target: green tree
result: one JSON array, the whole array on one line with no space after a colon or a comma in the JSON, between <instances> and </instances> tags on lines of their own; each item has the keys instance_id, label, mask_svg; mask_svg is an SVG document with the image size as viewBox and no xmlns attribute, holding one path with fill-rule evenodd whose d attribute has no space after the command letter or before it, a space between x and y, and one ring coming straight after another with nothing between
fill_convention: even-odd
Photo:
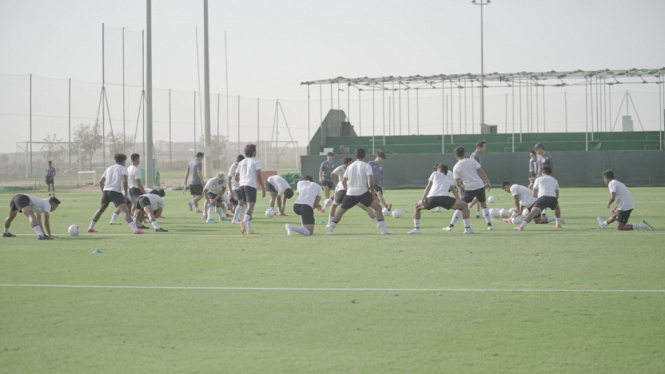
<instances>
[{"instance_id":1,"label":"green tree","mask_svg":"<svg viewBox=\"0 0 665 374\"><path fill-rule=\"evenodd\" d=\"M53 135L48 135L41 141L46 143L42 144L40 150L43 158L46 161L52 160L54 165L61 165L64 157L67 153L68 148L68 144L61 139L57 139L57 134L54 133Z\"/></svg>"},{"instance_id":2,"label":"green tree","mask_svg":"<svg viewBox=\"0 0 665 374\"><path fill-rule=\"evenodd\" d=\"M116 153L122 153L128 155L131 153L134 147L134 139L121 132L120 133L108 134L106 137L106 144L109 154L112 158Z\"/></svg>"},{"instance_id":3,"label":"green tree","mask_svg":"<svg viewBox=\"0 0 665 374\"><path fill-rule=\"evenodd\" d=\"M92 160L96 151L102 147L102 136L100 132L100 126L98 122L94 126L89 124L81 124L74 129L74 141L80 149L80 153L78 156L82 165L88 162L88 169L92 170ZM72 152L78 152L74 148Z\"/></svg>"}]
</instances>

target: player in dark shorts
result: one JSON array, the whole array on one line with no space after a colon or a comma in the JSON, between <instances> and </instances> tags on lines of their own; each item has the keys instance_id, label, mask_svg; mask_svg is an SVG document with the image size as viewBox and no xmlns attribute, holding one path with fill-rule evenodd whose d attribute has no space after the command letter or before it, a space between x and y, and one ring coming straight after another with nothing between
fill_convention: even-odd
<instances>
[{"instance_id":1,"label":"player in dark shorts","mask_svg":"<svg viewBox=\"0 0 665 374\"><path fill-rule=\"evenodd\" d=\"M455 184L451 179L447 177L448 169L448 165L442 164L437 164L436 171L431 174L421 200L417 201L414 208L414 229L408 232L408 234L420 234L420 227L421 211L424 209L429 210L438 207L442 207L448 210L453 209L461 211L465 226L464 234L476 234L477 232L470 228L470 216L468 203L460 199ZM449 192L453 193L455 198L448 196Z\"/></svg>"},{"instance_id":2,"label":"player in dark shorts","mask_svg":"<svg viewBox=\"0 0 665 374\"><path fill-rule=\"evenodd\" d=\"M315 183L310 175L306 175L297 185L298 196L293 206L294 213L300 216L302 226L295 226L287 223L285 226L288 236L291 236L293 231L297 232L305 236L313 235L315 227L314 209L320 206L321 194L321 186Z\"/></svg>"},{"instance_id":3,"label":"player in dark shorts","mask_svg":"<svg viewBox=\"0 0 665 374\"><path fill-rule=\"evenodd\" d=\"M23 194L19 194L14 196L10 202L9 209L9 214L4 223L4 228L3 237L16 237L9 230L12 222L19 212L25 214L29 220L31 226L39 236L39 240L48 240L52 239L50 228L50 213L56 210L61 202L56 197L52 197L48 200L46 200ZM41 213L44 213L45 218L44 222L46 233L41 229Z\"/></svg>"},{"instance_id":4,"label":"player in dark shorts","mask_svg":"<svg viewBox=\"0 0 665 374\"><path fill-rule=\"evenodd\" d=\"M336 167L333 160L334 155L332 152L328 152L326 156L326 160L320 165L319 176L320 183L324 190L326 199L330 198L330 191L334 190L335 186L333 182L332 172Z\"/></svg>"},{"instance_id":5,"label":"player in dark shorts","mask_svg":"<svg viewBox=\"0 0 665 374\"><path fill-rule=\"evenodd\" d=\"M48 167L46 171L45 179L45 183L47 186L49 194L49 196L55 196L54 179L56 172L55 168L52 165L52 161L48 160Z\"/></svg>"}]
</instances>

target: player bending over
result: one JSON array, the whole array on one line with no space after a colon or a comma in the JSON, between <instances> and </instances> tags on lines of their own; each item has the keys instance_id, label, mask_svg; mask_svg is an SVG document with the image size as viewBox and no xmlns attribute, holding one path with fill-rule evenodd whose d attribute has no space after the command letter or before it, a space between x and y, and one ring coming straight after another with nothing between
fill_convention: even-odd
<instances>
[{"instance_id":1,"label":"player bending over","mask_svg":"<svg viewBox=\"0 0 665 374\"><path fill-rule=\"evenodd\" d=\"M502 185L502 189L506 192L511 194L514 198L515 204L515 211L510 217L502 220L507 223L521 223L519 222L514 222L514 219L522 214L525 208L530 213L536 200L536 199L533 195L533 191L527 187L517 184L512 184L506 181ZM556 217L542 217L538 216L533 218L533 222L537 224L545 224L556 221ZM564 219L561 217L561 224L565 223Z\"/></svg>"},{"instance_id":2,"label":"player bending over","mask_svg":"<svg viewBox=\"0 0 665 374\"><path fill-rule=\"evenodd\" d=\"M293 206L293 209L296 214L300 216L302 226L294 226L290 224L286 224L285 227L288 236L292 236L292 230L304 236L313 235L315 226L314 209L320 207L321 193L321 188L319 184L313 183L313 179L310 175L306 175L302 180L298 182L297 187L298 196Z\"/></svg>"},{"instance_id":3,"label":"player bending over","mask_svg":"<svg viewBox=\"0 0 665 374\"><path fill-rule=\"evenodd\" d=\"M49 240L53 239L50 229L50 213L56 210L61 202L56 197L52 197L48 200L43 199L24 194L19 194L14 196L10 202L9 214L4 223L4 228L3 237L16 237L9 230L11 223L19 212L25 214L29 221L32 228L38 235L40 240ZM42 231L41 213L44 213L44 226L46 230L46 234Z\"/></svg>"},{"instance_id":4,"label":"player bending over","mask_svg":"<svg viewBox=\"0 0 665 374\"><path fill-rule=\"evenodd\" d=\"M217 176L208 180L203 189L203 194L206 199L203 218L206 219L205 223L217 223L217 221L212 218L216 208L220 220L225 221L230 221L230 219L225 217L222 207L224 203L230 204L230 200L225 193L227 183L225 174L222 172L218 172Z\"/></svg>"},{"instance_id":5,"label":"player bending over","mask_svg":"<svg viewBox=\"0 0 665 374\"><path fill-rule=\"evenodd\" d=\"M266 188L270 196L270 206L269 210L274 211L275 200L277 203L279 213L277 216L286 216L285 211L286 200L293 197L293 191L290 187L290 184L282 177L278 175L274 175L267 178L266 183L267 181Z\"/></svg>"},{"instance_id":6,"label":"player bending over","mask_svg":"<svg viewBox=\"0 0 665 374\"><path fill-rule=\"evenodd\" d=\"M452 208L462 211L462 216L465 228L464 234L477 234L477 231L470 228L470 216L468 204L460 199L454 183L446 175L448 172L448 166L442 163L437 165L437 170L430 175L428 182L423 194L422 200L417 201L414 208L414 229L408 232L408 234L420 234L420 228L421 210L425 209L429 210L436 207L442 207L448 210ZM450 192L454 193L455 198L448 196Z\"/></svg>"},{"instance_id":7,"label":"player bending over","mask_svg":"<svg viewBox=\"0 0 665 374\"><path fill-rule=\"evenodd\" d=\"M549 166L544 166L542 172L543 175L534 181L533 194L537 199L533 205L531 210L521 225L514 228L517 231L523 231L526 226L536 217L540 216L541 212L548 208L554 210L555 214L556 228L561 228L560 208L558 203L559 191L558 181L551 176L552 172L552 168Z\"/></svg>"},{"instance_id":8,"label":"player bending over","mask_svg":"<svg viewBox=\"0 0 665 374\"><path fill-rule=\"evenodd\" d=\"M136 200L136 220L140 223L146 214L156 233L157 232L167 232L169 231L160 227L156 220L156 216L160 216L165 207L162 197L164 197L165 193L163 189L153 190L149 194L140 195Z\"/></svg>"},{"instance_id":9,"label":"player bending over","mask_svg":"<svg viewBox=\"0 0 665 374\"><path fill-rule=\"evenodd\" d=\"M616 206L612 211L610 217L604 221L598 216L597 221L602 230L611 223L617 220L617 230L631 230L642 229L652 231L654 230L645 220L640 224L627 224L630 216L634 208L634 201L632 196L627 187L621 182L614 179L614 172L608 169L602 173L603 179L605 183L608 187L610 192L610 199L607 204L608 210L612 203L616 201Z\"/></svg>"}]
</instances>

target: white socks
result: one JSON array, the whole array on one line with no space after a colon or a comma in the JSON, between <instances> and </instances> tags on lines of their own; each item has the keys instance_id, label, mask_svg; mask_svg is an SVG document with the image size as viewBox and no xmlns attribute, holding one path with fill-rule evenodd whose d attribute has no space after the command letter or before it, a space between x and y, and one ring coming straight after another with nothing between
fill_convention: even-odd
<instances>
[{"instance_id":1,"label":"white socks","mask_svg":"<svg viewBox=\"0 0 665 374\"><path fill-rule=\"evenodd\" d=\"M465 229L471 228L470 227L470 219L463 219L463 221Z\"/></svg>"},{"instance_id":2,"label":"white socks","mask_svg":"<svg viewBox=\"0 0 665 374\"><path fill-rule=\"evenodd\" d=\"M420 220L418 219L414 219L414 228L419 229L420 224Z\"/></svg>"},{"instance_id":3,"label":"white socks","mask_svg":"<svg viewBox=\"0 0 665 374\"><path fill-rule=\"evenodd\" d=\"M213 206L211 206L208 208L207 219L212 219L213 212L215 211L215 207Z\"/></svg>"},{"instance_id":4,"label":"white socks","mask_svg":"<svg viewBox=\"0 0 665 374\"><path fill-rule=\"evenodd\" d=\"M39 236L44 236L44 233L39 225L38 225L33 228L34 232L35 230Z\"/></svg>"},{"instance_id":5,"label":"white socks","mask_svg":"<svg viewBox=\"0 0 665 374\"><path fill-rule=\"evenodd\" d=\"M96 223L95 221L91 221L89 228L89 230L94 229L94 227Z\"/></svg>"},{"instance_id":6,"label":"white socks","mask_svg":"<svg viewBox=\"0 0 665 374\"><path fill-rule=\"evenodd\" d=\"M115 213L115 211L112 215L110 223L111 222L116 222L117 216L118 218L118 213Z\"/></svg>"},{"instance_id":7,"label":"white socks","mask_svg":"<svg viewBox=\"0 0 665 374\"><path fill-rule=\"evenodd\" d=\"M483 208L482 210L486 221L488 224L491 223L491 216L488 208Z\"/></svg>"},{"instance_id":8,"label":"white socks","mask_svg":"<svg viewBox=\"0 0 665 374\"><path fill-rule=\"evenodd\" d=\"M454 226L456 222L462 215L462 211L460 210L456 210L453 215L452 219L451 220L450 226Z\"/></svg>"},{"instance_id":9,"label":"white socks","mask_svg":"<svg viewBox=\"0 0 665 374\"><path fill-rule=\"evenodd\" d=\"M131 227L133 231L137 231L138 229L138 228L135 222L133 221L132 221L128 223L130 227Z\"/></svg>"},{"instance_id":10,"label":"white socks","mask_svg":"<svg viewBox=\"0 0 665 374\"><path fill-rule=\"evenodd\" d=\"M251 231L252 231L252 225L251 216L250 216L247 214L245 214L244 217L244 221L248 230Z\"/></svg>"},{"instance_id":11,"label":"white socks","mask_svg":"<svg viewBox=\"0 0 665 374\"><path fill-rule=\"evenodd\" d=\"M151 222L151 223L154 229L156 230L160 229L160 227L157 222L156 220L154 221Z\"/></svg>"}]
</instances>

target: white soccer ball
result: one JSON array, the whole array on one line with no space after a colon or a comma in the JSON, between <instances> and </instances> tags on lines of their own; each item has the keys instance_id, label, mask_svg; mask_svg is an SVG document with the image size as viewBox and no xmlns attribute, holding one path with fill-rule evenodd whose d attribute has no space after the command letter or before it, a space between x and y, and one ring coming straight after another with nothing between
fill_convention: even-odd
<instances>
[{"instance_id":1,"label":"white soccer ball","mask_svg":"<svg viewBox=\"0 0 665 374\"><path fill-rule=\"evenodd\" d=\"M516 212L516 209L514 208L510 208L508 211L511 216Z\"/></svg>"},{"instance_id":2,"label":"white soccer ball","mask_svg":"<svg viewBox=\"0 0 665 374\"><path fill-rule=\"evenodd\" d=\"M501 216L500 211L500 209L496 208L491 208L489 211L492 218L499 218Z\"/></svg>"},{"instance_id":3,"label":"white soccer ball","mask_svg":"<svg viewBox=\"0 0 665 374\"><path fill-rule=\"evenodd\" d=\"M400 218L402 213L400 209L396 209L392 211L392 217L395 218Z\"/></svg>"},{"instance_id":4,"label":"white soccer ball","mask_svg":"<svg viewBox=\"0 0 665 374\"><path fill-rule=\"evenodd\" d=\"M274 210L269 208L270 209L267 209L265 213L266 217L270 218L274 217Z\"/></svg>"},{"instance_id":5,"label":"white soccer ball","mask_svg":"<svg viewBox=\"0 0 665 374\"><path fill-rule=\"evenodd\" d=\"M74 236L78 236L80 231L79 226L75 225L71 225L68 229L68 231L69 235Z\"/></svg>"},{"instance_id":6,"label":"white soccer ball","mask_svg":"<svg viewBox=\"0 0 665 374\"><path fill-rule=\"evenodd\" d=\"M512 221L513 224L521 224L523 222L523 218L521 216L517 216L513 218Z\"/></svg>"},{"instance_id":7,"label":"white soccer ball","mask_svg":"<svg viewBox=\"0 0 665 374\"><path fill-rule=\"evenodd\" d=\"M498 200L493 196L489 196L487 200L488 200L489 203L494 203Z\"/></svg>"},{"instance_id":8,"label":"white soccer ball","mask_svg":"<svg viewBox=\"0 0 665 374\"><path fill-rule=\"evenodd\" d=\"M508 218L512 215L511 214L508 210L504 209L500 209L500 216L503 218Z\"/></svg>"},{"instance_id":9,"label":"white soccer ball","mask_svg":"<svg viewBox=\"0 0 665 374\"><path fill-rule=\"evenodd\" d=\"M390 211L386 208L385 208L382 210L382 214L385 216L390 215Z\"/></svg>"},{"instance_id":10,"label":"white soccer ball","mask_svg":"<svg viewBox=\"0 0 665 374\"><path fill-rule=\"evenodd\" d=\"M523 218L526 218L528 216L529 212L529 210L525 208L524 210L523 208L522 214Z\"/></svg>"}]
</instances>

